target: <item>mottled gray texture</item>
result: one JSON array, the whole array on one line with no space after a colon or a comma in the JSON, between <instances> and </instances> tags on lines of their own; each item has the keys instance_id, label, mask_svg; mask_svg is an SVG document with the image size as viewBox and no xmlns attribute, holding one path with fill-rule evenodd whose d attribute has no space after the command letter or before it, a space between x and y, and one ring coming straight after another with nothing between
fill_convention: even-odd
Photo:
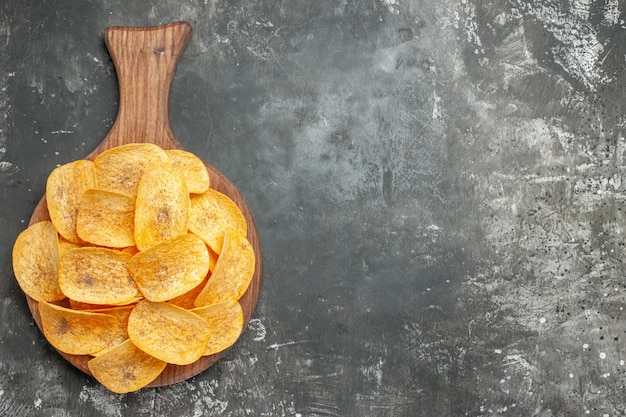
<instances>
[{"instance_id":1,"label":"mottled gray texture","mask_svg":"<svg viewBox=\"0 0 626 417\"><path fill-rule=\"evenodd\" d=\"M2 235L0 257L0 414L27 416L408 416L617 416L626 414L626 333L624 263L626 156L624 101L626 50L625 7L616 0L507 0L235 1L136 2L95 0L87 2L3 2L0 12L0 175ZM115 396L67 364L47 344L34 325L11 271L11 247L43 192L47 175L56 165L88 154L106 134L116 114L117 87L111 62L101 38L106 25L150 25L189 19L195 31L176 72L171 101L172 128L185 146L223 171L243 192L255 215L264 251L264 282L257 310L249 328L225 359L200 375L178 385Z\"/></svg>"}]
</instances>

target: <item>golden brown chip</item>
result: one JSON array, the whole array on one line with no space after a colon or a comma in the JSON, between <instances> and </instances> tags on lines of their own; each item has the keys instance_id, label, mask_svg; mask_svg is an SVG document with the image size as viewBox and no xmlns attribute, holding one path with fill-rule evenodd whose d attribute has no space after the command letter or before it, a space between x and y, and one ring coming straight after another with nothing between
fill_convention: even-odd
<instances>
[{"instance_id":1,"label":"golden brown chip","mask_svg":"<svg viewBox=\"0 0 626 417\"><path fill-rule=\"evenodd\" d=\"M128 339L127 326L129 317L135 305L130 305L128 306L103 308L90 310L85 311L104 314L108 314L118 318L120 324L117 329L117 333L113 337L110 343L103 349L93 354L95 356L99 356L111 348L123 342Z\"/></svg>"},{"instance_id":2,"label":"golden brown chip","mask_svg":"<svg viewBox=\"0 0 626 417\"><path fill-rule=\"evenodd\" d=\"M209 254L206 246L202 240L193 234L186 234L171 239L150 248L133 256L128 263L128 269L141 293L150 301L166 301L181 295L192 289L202 282L209 270Z\"/></svg>"},{"instance_id":3,"label":"golden brown chip","mask_svg":"<svg viewBox=\"0 0 626 417\"><path fill-rule=\"evenodd\" d=\"M17 281L22 290L32 298L38 301L57 301L65 298L58 284L59 249L57 241L57 232L51 221L44 221L33 224L19 234L14 244L12 254L13 269Z\"/></svg>"},{"instance_id":4,"label":"golden brown chip","mask_svg":"<svg viewBox=\"0 0 626 417\"><path fill-rule=\"evenodd\" d=\"M80 203L77 216L76 230L79 237L83 240L95 245L116 248L130 247L135 245L134 234L135 199L125 195L108 191L92 189L85 192Z\"/></svg>"},{"instance_id":5,"label":"golden brown chip","mask_svg":"<svg viewBox=\"0 0 626 417\"><path fill-rule=\"evenodd\" d=\"M243 329L244 317L242 306L236 301L230 300L222 303L193 309L191 311L197 314L205 320L209 324L210 332L210 338L204 356L211 355L220 352L233 345L239 337Z\"/></svg>"},{"instance_id":6,"label":"golden brown chip","mask_svg":"<svg viewBox=\"0 0 626 417\"><path fill-rule=\"evenodd\" d=\"M194 154L184 150L176 149L171 149L165 151L169 158L174 169L179 172L184 179L190 193L200 194L206 191L210 185L210 179L208 171L203 161Z\"/></svg>"},{"instance_id":7,"label":"golden brown chip","mask_svg":"<svg viewBox=\"0 0 626 417\"><path fill-rule=\"evenodd\" d=\"M134 306L138 302L145 298L140 295L124 303L120 304L98 304L86 303L70 299L67 299L68 303L68 307L77 310L97 310L113 308L122 307L129 307Z\"/></svg>"},{"instance_id":8,"label":"golden brown chip","mask_svg":"<svg viewBox=\"0 0 626 417\"><path fill-rule=\"evenodd\" d=\"M214 251L207 245L207 250L208 248L210 262L209 263L209 271L212 272L214 271L219 255Z\"/></svg>"},{"instance_id":9,"label":"golden brown chip","mask_svg":"<svg viewBox=\"0 0 626 417\"><path fill-rule=\"evenodd\" d=\"M76 310L96 310L109 308L113 307L112 305L102 304L97 304L85 303L70 299L68 299L69 301L69 308Z\"/></svg>"},{"instance_id":10,"label":"golden brown chip","mask_svg":"<svg viewBox=\"0 0 626 417\"><path fill-rule=\"evenodd\" d=\"M182 177L166 167L147 170L139 182L137 194L134 229L134 236L136 245L141 252L161 242L187 233L190 202L188 190Z\"/></svg>"},{"instance_id":11,"label":"golden brown chip","mask_svg":"<svg viewBox=\"0 0 626 417\"><path fill-rule=\"evenodd\" d=\"M135 254L139 253L139 251L136 246L130 246L132 247L128 247L121 249L122 251L131 255L135 255Z\"/></svg>"},{"instance_id":12,"label":"golden brown chip","mask_svg":"<svg viewBox=\"0 0 626 417\"><path fill-rule=\"evenodd\" d=\"M130 339L138 348L151 355L166 362L181 365L186 365L194 362L200 358L206 349L209 337L209 328L207 322L199 316L189 311L174 305L163 302L157 303L145 300L138 303L130 314L128 325L128 332Z\"/></svg>"},{"instance_id":13,"label":"golden brown chip","mask_svg":"<svg viewBox=\"0 0 626 417\"><path fill-rule=\"evenodd\" d=\"M81 355L92 354L101 350L108 345L119 330L120 323L119 319L111 315L73 310L45 302L40 302L38 307L41 319L42 330L47 340L58 350L70 354Z\"/></svg>"},{"instance_id":14,"label":"golden brown chip","mask_svg":"<svg viewBox=\"0 0 626 417\"><path fill-rule=\"evenodd\" d=\"M46 187L46 197L49 214L52 221L59 234L69 241L75 243L81 243L76 231L76 219L80 202L85 191L89 189L95 188L96 184L94 166L93 162L86 160L77 160L60 166L54 169L48 177Z\"/></svg>"},{"instance_id":15,"label":"golden brown chip","mask_svg":"<svg viewBox=\"0 0 626 417\"><path fill-rule=\"evenodd\" d=\"M127 268L127 264L132 257L131 255L121 251L106 248L92 247L83 247L68 251L60 260L58 280L62 292L70 299L84 303L118 305L131 302L139 296L139 292Z\"/></svg>"},{"instance_id":16,"label":"golden brown chip","mask_svg":"<svg viewBox=\"0 0 626 417\"><path fill-rule=\"evenodd\" d=\"M210 278L200 294L198 296L194 304L198 307L206 306L219 303L230 300L238 300L246 291L252 279L255 269L255 255L252 247L243 232L230 226L225 233L223 250L218 259L215 269L212 273Z\"/></svg>"},{"instance_id":17,"label":"golden brown chip","mask_svg":"<svg viewBox=\"0 0 626 417\"><path fill-rule=\"evenodd\" d=\"M186 309L191 309L195 307L194 302L197 297L204 287L208 281L210 277L210 272L200 284L183 294L168 300L168 303L173 304Z\"/></svg>"},{"instance_id":18,"label":"golden brown chip","mask_svg":"<svg viewBox=\"0 0 626 417\"><path fill-rule=\"evenodd\" d=\"M87 364L90 371L94 378L111 391L120 394L136 391L147 385L156 379L162 372L168 363L153 357L136 347L130 340L127 340L108 350L102 354L90 360Z\"/></svg>"},{"instance_id":19,"label":"golden brown chip","mask_svg":"<svg viewBox=\"0 0 626 417\"><path fill-rule=\"evenodd\" d=\"M245 218L237 205L227 196L210 188L209 190L199 195L191 195L191 207L189 215L189 230L204 240L210 248L218 254L221 254L224 237L224 232L227 227L233 227L239 229L246 235L247 229L247 224Z\"/></svg>"},{"instance_id":20,"label":"golden brown chip","mask_svg":"<svg viewBox=\"0 0 626 417\"><path fill-rule=\"evenodd\" d=\"M147 143L133 143L112 148L100 153L94 160L96 178L99 189L120 193L133 197L137 196L138 183L146 170L162 166L172 166L165 151L156 145Z\"/></svg>"},{"instance_id":21,"label":"golden brown chip","mask_svg":"<svg viewBox=\"0 0 626 417\"><path fill-rule=\"evenodd\" d=\"M79 244L70 242L61 236L59 236L58 241L59 258L60 257L62 257L68 250L76 248L83 247Z\"/></svg>"}]
</instances>

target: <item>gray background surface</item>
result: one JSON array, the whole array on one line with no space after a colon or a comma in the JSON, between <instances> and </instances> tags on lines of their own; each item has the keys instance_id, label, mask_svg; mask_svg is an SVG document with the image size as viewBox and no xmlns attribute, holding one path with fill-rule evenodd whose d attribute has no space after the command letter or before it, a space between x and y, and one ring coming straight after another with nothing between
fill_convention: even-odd
<instances>
[{"instance_id":1,"label":"gray background surface","mask_svg":"<svg viewBox=\"0 0 626 417\"><path fill-rule=\"evenodd\" d=\"M615 0L497 0L231 1L203 0L132 2L118 0L62 1L4 1L0 6L0 339L0 415L15 416L407 416L621 416L626 414L626 332L624 266L626 121L623 98L626 57L625 4ZM11 269L11 248L44 191L46 177L55 166L89 154L108 132L116 115L118 93L114 69L101 36L107 25L149 26L178 20L189 20L195 32L177 68L171 99L172 126L182 144L226 174L245 196L256 218L264 254L264 282L254 319L226 358L200 375L176 385L121 396L112 394L69 365L48 345L33 322Z\"/></svg>"}]
</instances>

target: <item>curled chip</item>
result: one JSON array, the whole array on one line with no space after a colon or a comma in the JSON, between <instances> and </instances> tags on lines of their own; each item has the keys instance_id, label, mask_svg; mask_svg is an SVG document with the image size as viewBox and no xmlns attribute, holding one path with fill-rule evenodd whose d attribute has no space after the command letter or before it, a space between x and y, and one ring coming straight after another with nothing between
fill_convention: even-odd
<instances>
[{"instance_id":1,"label":"curled chip","mask_svg":"<svg viewBox=\"0 0 626 417\"><path fill-rule=\"evenodd\" d=\"M174 169L180 172L187 185L187 187L190 193L200 194L209 189L210 183L210 179L208 171L202 160L192 153L179 149L171 149L165 151L169 158Z\"/></svg>"},{"instance_id":2,"label":"curled chip","mask_svg":"<svg viewBox=\"0 0 626 417\"><path fill-rule=\"evenodd\" d=\"M160 166L171 166L169 159L163 149L156 145L148 143L133 143L112 148L100 153L94 160L95 172L98 189L120 193L136 198L138 185L142 176L147 169L153 169Z\"/></svg>"},{"instance_id":3,"label":"curled chip","mask_svg":"<svg viewBox=\"0 0 626 417\"><path fill-rule=\"evenodd\" d=\"M79 237L83 240L95 245L116 248L130 247L135 245L134 236L135 199L125 195L108 191L91 189L85 192L79 206L76 222L76 230Z\"/></svg>"},{"instance_id":4,"label":"curled chip","mask_svg":"<svg viewBox=\"0 0 626 417\"><path fill-rule=\"evenodd\" d=\"M45 337L56 349L67 354L82 355L92 354L101 350L107 346L118 332L121 324L118 318L111 315L73 310L45 302L40 302L38 307L41 319L42 329Z\"/></svg>"},{"instance_id":5,"label":"curled chip","mask_svg":"<svg viewBox=\"0 0 626 417\"><path fill-rule=\"evenodd\" d=\"M112 315L119 320L120 324L117 328L117 332L107 346L101 350L93 354L94 356L98 356L128 339L127 325L130 314L134 308L134 305L127 305L129 306L113 307L90 310L86 310L90 312Z\"/></svg>"},{"instance_id":6,"label":"curled chip","mask_svg":"<svg viewBox=\"0 0 626 417\"><path fill-rule=\"evenodd\" d=\"M206 306L219 303L230 300L238 300L246 291L252 279L255 268L255 257L253 249L246 237L239 229L228 227L225 232L223 248L211 277L194 303L197 307Z\"/></svg>"},{"instance_id":7,"label":"curled chip","mask_svg":"<svg viewBox=\"0 0 626 417\"><path fill-rule=\"evenodd\" d=\"M186 234L171 239L150 248L133 256L128 265L128 269L141 293L150 301L166 301L179 296L191 290L203 281L209 271L209 265L210 261L208 249L203 241L193 234Z\"/></svg>"},{"instance_id":8,"label":"curled chip","mask_svg":"<svg viewBox=\"0 0 626 417\"><path fill-rule=\"evenodd\" d=\"M58 241L58 245L59 257L62 257L65 253L71 249L83 247L79 244L70 242L61 236L59 236Z\"/></svg>"},{"instance_id":9,"label":"curled chip","mask_svg":"<svg viewBox=\"0 0 626 417\"><path fill-rule=\"evenodd\" d=\"M130 307L145 298L140 295L124 303L118 304L97 304L87 303L76 301L71 299L67 299L69 307L75 310L97 310L113 308L122 307Z\"/></svg>"},{"instance_id":10,"label":"curled chip","mask_svg":"<svg viewBox=\"0 0 626 417\"><path fill-rule=\"evenodd\" d=\"M58 284L59 249L57 241L59 236L51 221L41 221L30 226L19 234L15 242L12 253L13 270L18 284L25 293L37 301L48 301L52 302L61 300L65 298Z\"/></svg>"},{"instance_id":11,"label":"curled chip","mask_svg":"<svg viewBox=\"0 0 626 417\"><path fill-rule=\"evenodd\" d=\"M138 303L130 314L128 325L129 338L138 348L151 355L166 362L181 365L186 365L194 362L202 356L206 349L210 335L208 323L198 315L177 306L162 302L158 303L145 300Z\"/></svg>"},{"instance_id":12,"label":"curled chip","mask_svg":"<svg viewBox=\"0 0 626 417\"><path fill-rule=\"evenodd\" d=\"M118 305L130 302L139 296L138 290L127 268L127 264L132 256L124 252L106 248L94 247L83 247L70 250L60 259L58 281L62 292L69 298L73 300L91 304Z\"/></svg>"},{"instance_id":13,"label":"curled chip","mask_svg":"<svg viewBox=\"0 0 626 417\"><path fill-rule=\"evenodd\" d=\"M136 391L154 381L163 371L167 363L152 356L144 352L135 346L130 340L127 340L108 350L102 354L90 360L87 364L90 371L94 378L111 391L120 394Z\"/></svg>"},{"instance_id":14,"label":"curled chip","mask_svg":"<svg viewBox=\"0 0 626 417\"><path fill-rule=\"evenodd\" d=\"M222 351L234 344L243 330L244 318L243 309L237 301L229 300L222 303L193 309L191 311L197 314L207 322L211 331L209 341L204 355L211 355Z\"/></svg>"},{"instance_id":15,"label":"curled chip","mask_svg":"<svg viewBox=\"0 0 626 417\"><path fill-rule=\"evenodd\" d=\"M134 224L134 236L137 248L142 251L171 238L187 233L190 203L188 190L183 179L171 169L166 167L147 170L139 182L137 194Z\"/></svg>"},{"instance_id":16,"label":"curled chip","mask_svg":"<svg viewBox=\"0 0 626 417\"><path fill-rule=\"evenodd\" d=\"M76 220L80 202L85 191L95 187L96 182L93 162L86 160L77 160L60 166L54 169L48 177L46 187L46 197L49 214L52 222L60 235L71 242L76 243L81 243L76 231Z\"/></svg>"},{"instance_id":17,"label":"curled chip","mask_svg":"<svg viewBox=\"0 0 626 417\"><path fill-rule=\"evenodd\" d=\"M189 215L189 230L204 240L210 248L218 254L221 254L224 237L224 232L227 227L233 227L242 231L245 235L247 231L247 224L245 218L237 205L227 196L210 188L209 190L199 195L191 195L191 207Z\"/></svg>"},{"instance_id":18,"label":"curled chip","mask_svg":"<svg viewBox=\"0 0 626 417\"><path fill-rule=\"evenodd\" d=\"M210 278L210 272L200 284L183 294L168 300L168 303L173 304L186 309L192 309L195 307L194 303L197 297L200 293Z\"/></svg>"}]
</instances>

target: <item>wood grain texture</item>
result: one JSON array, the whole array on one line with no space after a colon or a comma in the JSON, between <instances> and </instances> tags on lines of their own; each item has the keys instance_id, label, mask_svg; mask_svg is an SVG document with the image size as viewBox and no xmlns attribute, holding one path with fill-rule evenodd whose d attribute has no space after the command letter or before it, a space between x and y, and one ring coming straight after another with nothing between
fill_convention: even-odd
<instances>
[{"instance_id":1,"label":"wood grain texture","mask_svg":"<svg viewBox=\"0 0 626 417\"><path fill-rule=\"evenodd\" d=\"M120 102L117 118L109 133L96 149L85 157L92 160L104 150L129 143L153 143L165 149L184 149L171 130L169 115L169 94L177 63L191 35L191 25L187 22L177 22L164 25L146 28L114 26L106 28L104 35L106 44L116 69L119 84ZM247 203L236 187L220 172L210 164L204 161L209 173L212 188L229 196L240 208L248 224L248 238L255 252L256 264L253 279L247 291L239 301L244 311L244 329L250 321L258 299L262 278L262 258L260 244L254 219ZM150 386L162 386L182 381L198 374L217 362L227 351L204 357L192 364L184 366L169 364L164 371ZM45 194L32 213L29 225L49 219ZM91 357L84 355L78 356L59 352L66 360L86 374L91 374L86 364ZM41 323L37 302L26 295L29 308L37 325L41 330Z\"/></svg>"}]
</instances>

